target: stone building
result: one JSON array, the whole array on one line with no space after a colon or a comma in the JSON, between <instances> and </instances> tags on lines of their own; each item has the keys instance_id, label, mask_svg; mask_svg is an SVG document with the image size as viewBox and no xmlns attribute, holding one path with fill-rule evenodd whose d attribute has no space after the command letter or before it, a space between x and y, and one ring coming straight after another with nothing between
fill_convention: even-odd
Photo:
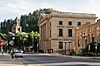
<instances>
[{"instance_id":1,"label":"stone building","mask_svg":"<svg viewBox=\"0 0 100 66\"><path fill-rule=\"evenodd\" d=\"M97 21L97 22L93 24L88 23L83 25L79 27L76 27L76 46L75 44L76 48L76 51L79 51L81 49L85 49L87 45L93 42L95 42L100 43L100 19L98 20Z\"/></svg>"},{"instance_id":2,"label":"stone building","mask_svg":"<svg viewBox=\"0 0 100 66\"><path fill-rule=\"evenodd\" d=\"M75 29L76 31L75 27L80 26L87 23L94 24L96 19L97 18L95 14L81 13L64 12L53 12L49 14L41 14L39 21L38 25L39 23L40 38L40 44L39 48L42 50L46 50L48 51L53 50L51 51L56 52L62 50L68 49L69 47L68 43L70 42L70 48L71 50L75 50L75 44L76 46L75 38L75 34L76 36ZM65 41L67 42L65 46L64 40Z\"/></svg>"},{"instance_id":3,"label":"stone building","mask_svg":"<svg viewBox=\"0 0 100 66\"><path fill-rule=\"evenodd\" d=\"M11 32L16 33L23 31L22 30L22 26L21 28L19 20L16 16L15 23L16 24L13 24L12 28L11 26Z\"/></svg>"}]
</instances>

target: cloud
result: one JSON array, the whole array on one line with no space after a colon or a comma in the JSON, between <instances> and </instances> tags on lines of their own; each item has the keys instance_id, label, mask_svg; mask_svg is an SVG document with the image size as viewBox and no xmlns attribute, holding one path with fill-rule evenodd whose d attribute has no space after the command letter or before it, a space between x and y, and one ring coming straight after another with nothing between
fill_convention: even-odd
<instances>
[{"instance_id":1,"label":"cloud","mask_svg":"<svg viewBox=\"0 0 100 66\"><path fill-rule=\"evenodd\" d=\"M87 0L89 5L88 11L89 10L90 10L98 16L96 17L99 17L100 19L100 8L99 10L100 7L99 6L100 0Z\"/></svg>"},{"instance_id":2,"label":"cloud","mask_svg":"<svg viewBox=\"0 0 100 66\"><path fill-rule=\"evenodd\" d=\"M66 10L67 9L62 6L61 5L61 1L57 3L53 1L47 0L9 0L11 1L7 0L3 1L4 0L0 0L0 14L1 12L0 16L1 16L0 22L2 19L3 21L5 16L5 19L8 18L16 18L14 17L19 16L23 14L28 14L29 12L33 12L35 10L42 8L51 8L62 11L62 10Z\"/></svg>"},{"instance_id":3,"label":"cloud","mask_svg":"<svg viewBox=\"0 0 100 66\"><path fill-rule=\"evenodd\" d=\"M22 14L26 14L30 12L34 11L34 9L35 7L33 6L36 5L35 2L32 2L31 4L31 0L27 1L29 0L12 0L8 1L10 0L2 1L0 0L0 14L1 18L0 21L3 21L5 16L5 20L7 18L15 18L16 16L20 16ZM35 5L33 5L33 4L34 4Z\"/></svg>"},{"instance_id":4,"label":"cloud","mask_svg":"<svg viewBox=\"0 0 100 66\"><path fill-rule=\"evenodd\" d=\"M41 8L52 8L56 10L63 11L79 12L83 12L94 13L98 14L99 17L100 15L99 3L100 1L98 0L81 0L83 1L79 0L75 1L76 0L58 0L60 1L56 0L9 0L11 1L7 0L0 0L0 21L2 21L7 18L15 18L17 15L18 17L23 14L28 14L29 12L33 12L33 11L38 9Z\"/></svg>"},{"instance_id":5,"label":"cloud","mask_svg":"<svg viewBox=\"0 0 100 66\"><path fill-rule=\"evenodd\" d=\"M96 2L98 1L94 0L88 0L89 4L93 5L91 6L96 6Z\"/></svg>"}]
</instances>

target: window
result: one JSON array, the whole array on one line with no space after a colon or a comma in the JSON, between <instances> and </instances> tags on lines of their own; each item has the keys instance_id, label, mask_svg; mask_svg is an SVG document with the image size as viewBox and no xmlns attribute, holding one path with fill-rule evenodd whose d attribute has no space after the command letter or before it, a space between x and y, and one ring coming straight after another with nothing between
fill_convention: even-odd
<instances>
[{"instance_id":1,"label":"window","mask_svg":"<svg viewBox=\"0 0 100 66\"><path fill-rule=\"evenodd\" d=\"M92 42L94 42L94 37L92 37Z\"/></svg>"},{"instance_id":2,"label":"window","mask_svg":"<svg viewBox=\"0 0 100 66\"><path fill-rule=\"evenodd\" d=\"M63 29L59 29L59 36L63 36Z\"/></svg>"},{"instance_id":3,"label":"window","mask_svg":"<svg viewBox=\"0 0 100 66\"><path fill-rule=\"evenodd\" d=\"M51 26L51 21L50 23L50 28Z\"/></svg>"},{"instance_id":4,"label":"window","mask_svg":"<svg viewBox=\"0 0 100 66\"><path fill-rule=\"evenodd\" d=\"M72 21L70 21L69 20L68 25L72 25Z\"/></svg>"},{"instance_id":5,"label":"window","mask_svg":"<svg viewBox=\"0 0 100 66\"><path fill-rule=\"evenodd\" d=\"M18 28L18 31L20 31L20 28Z\"/></svg>"},{"instance_id":6,"label":"window","mask_svg":"<svg viewBox=\"0 0 100 66\"><path fill-rule=\"evenodd\" d=\"M78 22L78 26L81 26L81 22Z\"/></svg>"},{"instance_id":7,"label":"window","mask_svg":"<svg viewBox=\"0 0 100 66\"><path fill-rule=\"evenodd\" d=\"M59 25L63 25L63 21L59 21Z\"/></svg>"},{"instance_id":8,"label":"window","mask_svg":"<svg viewBox=\"0 0 100 66\"><path fill-rule=\"evenodd\" d=\"M72 37L72 29L68 29L68 37Z\"/></svg>"},{"instance_id":9,"label":"window","mask_svg":"<svg viewBox=\"0 0 100 66\"><path fill-rule=\"evenodd\" d=\"M80 41L78 36L78 48L80 45Z\"/></svg>"},{"instance_id":10,"label":"window","mask_svg":"<svg viewBox=\"0 0 100 66\"><path fill-rule=\"evenodd\" d=\"M92 42L94 42L94 34L92 34Z\"/></svg>"},{"instance_id":11,"label":"window","mask_svg":"<svg viewBox=\"0 0 100 66\"><path fill-rule=\"evenodd\" d=\"M50 38L51 36L51 28L50 30Z\"/></svg>"},{"instance_id":12,"label":"window","mask_svg":"<svg viewBox=\"0 0 100 66\"><path fill-rule=\"evenodd\" d=\"M59 42L59 49L63 49L63 42Z\"/></svg>"},{"instance_id":13,"label":"window","mask_svg":"<svg viewBox=\"0 0 100 66\"><path fill-rule=\"evenodd\" d=\"M92 33L92 38L94 36Z\"/></svg>"},{"instance_id":14,"label":"window","mask_svg":"<svg viewBox=\"0 0 100 66\"><path fill-rule=\"evenodd\" d=\"M15 28L14 26L13 30L17 29Z\"/></svg>"}]
</instances>

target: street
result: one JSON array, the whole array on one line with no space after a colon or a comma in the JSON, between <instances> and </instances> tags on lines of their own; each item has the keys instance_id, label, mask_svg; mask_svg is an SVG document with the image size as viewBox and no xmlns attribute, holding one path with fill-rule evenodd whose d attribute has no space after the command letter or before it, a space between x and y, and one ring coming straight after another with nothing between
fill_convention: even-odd
<instances>
[{"instance_id":1,"label":"street","mask_svg":"<svg viewBox=\"0 0 100 66\"><path fill-rule=\"evenodd\" d=\"M36 65L39 66L37 65L41 66L39 65L44 66L97 66L98 65L99 66L100 65L99 61L100 63L100 60L90 59L84 58L70 57L64 57L56 56L41 54L28 54L30 55L25 55L24 58L20 58L17 60L21 60L19 61L24 62L22 63L29 66L33 66L34 64L34 66Z\"/></svg>"},{"instance_id":2,"label":"street","mask_svg":"<svg viewBox=\"0 0 100 66\"><path fill-rule=\"evenodd\" d=\"M9 54L5 54L7 55L0 55L0 66L6 66L10 65L11 66L100 66L100 60L92 59L85 58L79 57L75 57L73 56L74 57L67 56L69 57L65 56L67 57L58 56L54 55L55 56L48 54L24 54L24 57L22 58L16 58L12 59Z\"/></svg>"},{"instance_id":3,"label":"street","mask_svg":"<svg viewBox=\"0 0 100 66\"><path fill-rule=\"evenodd\" d=\"M20 61L16 59L12 59L10 55L11 54L5 53L2 55L0 52L0 66L9 66L7 65L14 66L23 66L21 62Z\"/></svg>"}]
</instances>

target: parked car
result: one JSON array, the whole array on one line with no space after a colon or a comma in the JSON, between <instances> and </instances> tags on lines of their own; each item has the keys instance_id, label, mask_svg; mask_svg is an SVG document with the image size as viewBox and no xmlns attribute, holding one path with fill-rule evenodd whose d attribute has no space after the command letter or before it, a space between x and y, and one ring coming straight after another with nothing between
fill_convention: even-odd
<instances>
[{"instance_id":1,"label":"parked car","mask_svg":"<svg viewBox=\"0 0 100 66\"><path fill-rule=\"evenodd\" d=\"M18 57L23 58L23 51L19 51L15 52L15 58L20 58Z\"/></svg>"}]
</instances>

